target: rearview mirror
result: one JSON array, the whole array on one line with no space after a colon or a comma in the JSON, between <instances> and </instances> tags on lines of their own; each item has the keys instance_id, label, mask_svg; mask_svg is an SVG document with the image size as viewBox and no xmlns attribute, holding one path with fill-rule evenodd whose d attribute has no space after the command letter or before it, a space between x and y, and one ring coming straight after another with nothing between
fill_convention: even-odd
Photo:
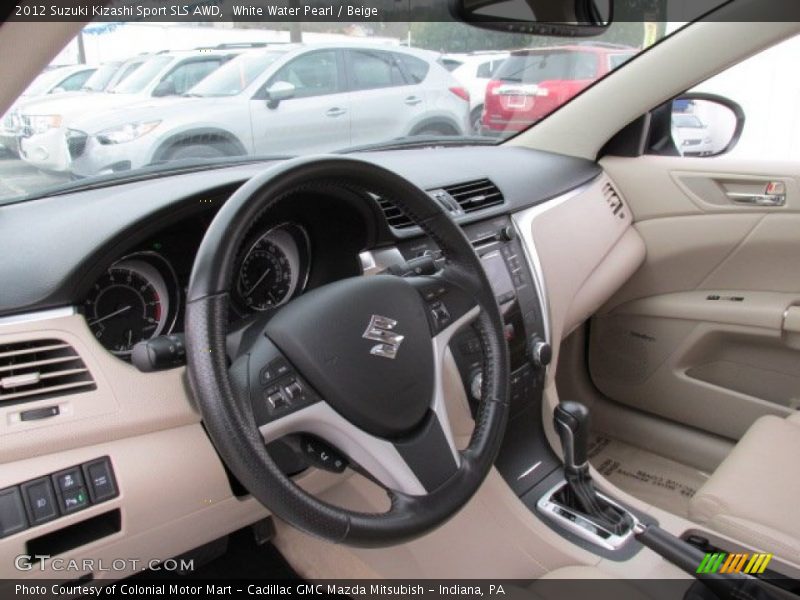
<instances>
[{"instance_id":1,"label":"rearview mirror","mask_svg":"<svg viewBox=\"0 0 800 600\"><path fill-rule=\"evenodd\" d=\"M602 33L611 22L613 0L450 0L451 11L456 19L484 28L509 32L556 36L593 36Z\"/></svg>"},{"instance_id":2,"label":"rearview mirror","mask_svg":"<svg viewBox=\"0 0 800 600\"><path fill-rule=\"evenodd\" d=\"M296 90L295 86L289 82L279 81L269 87L266 91L267 106L271 109L277 108L280 102L293 98L295 94Z\"/></svg>"},{"instance_id":3,"label":"rearview mirror","mask_svg":"<svg viewBox=\"0 0 800 600\"><path fill-rule=\"evenodd\" d=\"M733 149L742 134L745 121L744 113L739 105L724 97L708 94L692 93L680 97L672 101L671 128L672 140L681 156L692 157L709 157L721 155Z\"/></svg>"}]
</instances>

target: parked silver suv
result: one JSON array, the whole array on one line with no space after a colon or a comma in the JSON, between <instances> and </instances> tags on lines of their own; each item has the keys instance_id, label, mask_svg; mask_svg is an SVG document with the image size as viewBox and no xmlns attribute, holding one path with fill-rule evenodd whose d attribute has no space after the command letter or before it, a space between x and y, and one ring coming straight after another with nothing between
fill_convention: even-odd
<instances>
[{"instance_id":1,"label":"parked silver suv","mask_svg":"<svg viewBox=\"0 0 800 600\"><path fill-rule=\"evenodd\" d=\"M123 114L122 107L147 99L182 94L222 64L240 53L238 49L205 49L201 50L164 52L143 57L135 69L113 87L102 93L93 94L89 97L72 95L33 104L20 111L19 147L21 159L38 168L51 171L67 171L69 167L69 157L64 144L65 133L76 119L108 110L114 110Z\"/></svg>"},{"instance_id":2,"label":"parked silver suv","mask_svg":"<svg viewBox=\"0 0 800 600\"><path fill-rule=\"evenodd\" d=\"M437 53L388 45L288 45L246 52L211 74L181 98L157 99L75 121L65 140L71 156L71 171L77 176L87 176L133 169L155 162L192 158L212 158L226 156L322 152L412 135L460 135L469 131L469 95L437 61Z\"/></svg>"}]
</instances>

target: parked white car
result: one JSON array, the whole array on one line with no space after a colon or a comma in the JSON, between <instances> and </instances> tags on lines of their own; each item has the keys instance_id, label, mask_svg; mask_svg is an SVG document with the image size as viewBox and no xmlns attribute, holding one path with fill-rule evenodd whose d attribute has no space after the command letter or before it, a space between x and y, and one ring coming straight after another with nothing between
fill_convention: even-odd
<instances>
[{"instance_id":1,"label":"parked white car","mask_svg":"<svg viewBox=\"0 0 800 600\"><path fill-rule=\"evenodd\" d=\"M0 119L0 145L10 152L17 154L17 135L20 124L19 112L29 104L40 98L80 90L97 69L97 67L86 65L77 65L73 66L62 66L47 70L36 77L15 103Z\"/></svg>"},{"instance_id":2,"label":"parked white car","mask_svg":"<svg viewBox=\"0 0 800 600\"><path fill-rule=\"evenodd\" d=\"M446 55L450 61L461 60L460 64L451 71L453 76L466 88L470 96L470 109L472 132L479 132L486 91L487 86L496 70L509 56L509 52L475 52L467 54L455 55Z\"/></svg>"},{"instance_id":3,"label":"parked white car","mask_svg":"<svg viewBox=\"0 0 800 600\"><path fill-rule=\"evenodd\" d=\"M674 129L674 134L680 151L683 156L707 156L713 154L713 141L708 126L696 115L689 113L674 112L672 116L672 122Z\"/></svg>"},{"instance_id":4,"label":"parked white car","mask_svg":"<svg viewBox=\"0 0 800 600\"><path fill-rule=\"evenodd\" d=\"M191 158L324 152L414 135L461 135L469 131L469 105L466 90L437 62L438 55L427 51L376 45L325 45L316 46L288 45L249 52L229 62L189 91L188 97L144 102L126 107L126 111L112 110L74 121L65 141L71 156L71 172L79 177L139 168L150 163Z\"/></svg>"},{"instance_id":5,"label":"parked white car","mask_svg":"<svg viewBox=\"0 0 800 600\"><path fill-rule=\"evenodd\" d=\"M146 56L137 68L108 91L87 97L68 96L44 102L37 102L26 107L19 114L18 145L21 158L26 162L38 168L53 171L66 171L69 166L69 157L64 144L65 133L75 119L107 110L116 109L148 99L182 94L224 63L239 54L241 50L225 49L221 50L209 49L205 50L166 52Z\"/></svg>"}]
</instances>

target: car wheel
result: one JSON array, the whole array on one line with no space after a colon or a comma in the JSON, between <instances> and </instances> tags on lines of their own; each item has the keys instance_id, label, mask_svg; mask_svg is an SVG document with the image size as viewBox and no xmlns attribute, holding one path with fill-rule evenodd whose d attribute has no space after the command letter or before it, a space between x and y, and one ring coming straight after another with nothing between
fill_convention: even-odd
<instances>
[{"instance_id":1,"label":"car wheel","mask_svg":"<svg viewBox=\"0 0 800 600\"><path fill-rule=\"evenodd\" d=\"M476 107L471 113L470 118L471 132L476 135L482 135L482 120L483 106Z\"/></svg>"}]
</instances>

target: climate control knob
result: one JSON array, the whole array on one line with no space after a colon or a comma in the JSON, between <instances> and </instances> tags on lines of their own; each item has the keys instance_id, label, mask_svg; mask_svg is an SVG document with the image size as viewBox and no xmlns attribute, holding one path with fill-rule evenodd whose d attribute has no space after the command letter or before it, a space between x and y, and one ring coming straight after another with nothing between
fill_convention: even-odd
<instances>
[{"instance_id":1,"label":"climate control knob","mask_svg":"<svg viewBox=\"0 0 800 600\"><path fill-rule=\"evenodd\" d=\"M537 334L531 336L528 349L529 359L536 367L543 368L550 364L552 360L552 347L542 337Z\"/></svg>"}]
</instances>

